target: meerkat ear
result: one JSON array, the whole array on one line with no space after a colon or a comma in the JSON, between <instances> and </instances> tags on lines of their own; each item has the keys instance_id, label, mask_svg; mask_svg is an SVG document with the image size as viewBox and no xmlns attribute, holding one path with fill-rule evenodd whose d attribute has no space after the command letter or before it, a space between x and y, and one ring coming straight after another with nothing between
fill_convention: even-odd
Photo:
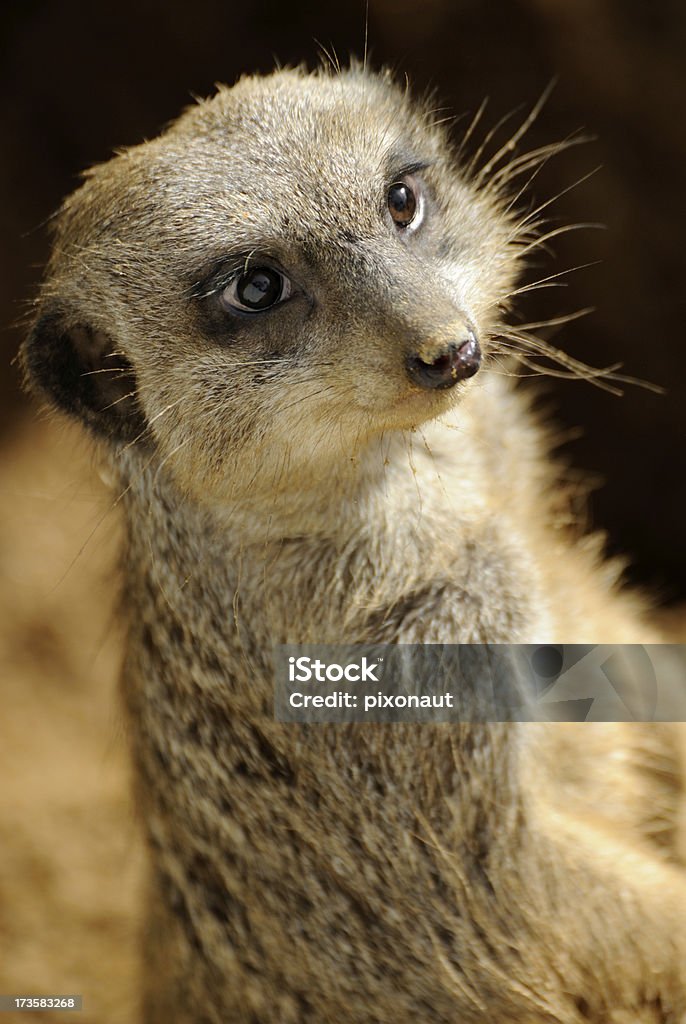
<instances>
[{"instance_id":1,"label":"meerkat ear","mask_svg":"<svg viewBox=\"0 0 686 1024\"><path fill-rule=\"evenodd\" d=\"M38 320L22 348L21 357L28 386L48 399L52 405L81 420L92 432L115 443L144 439L146 432L146 420L138 400L135 373L129 360L116 350L116 345L106 333L80 323L67 327L59 314L46 314Z\"/></svg>"}]
</instances>

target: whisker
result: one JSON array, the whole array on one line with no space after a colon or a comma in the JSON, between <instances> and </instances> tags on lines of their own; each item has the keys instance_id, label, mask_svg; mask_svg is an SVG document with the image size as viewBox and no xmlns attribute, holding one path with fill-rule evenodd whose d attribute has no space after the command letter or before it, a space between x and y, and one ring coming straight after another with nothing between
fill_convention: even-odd
<instances>
[{"instance_id":1,"label":"whisker","mask_svg":"<svg viewBox=\"0 0 686 1024\"><path fill-rule=\"evenodd\" d=\"M664 394L664 390L661 386L645 380L616 372L623 364L617 363L604 368L595 368L576 359L542 339L510 328L505 328L502 333L496 336L496 343L504 346L510 354L536 372L564 379L584 379L616 395L624 394L621 388L614 387L615 384L628 384L637 386L656 394ZM534 361L536 358L547 358L565 369L557 370Z\"/></svg>"},{"instance_id":2,"label":"whisker","mask_svg":"<svg viewBox=\"0 0 686 1024\"><path fill-rule=\"evenodd\" d=\"M335 60L325 45L317 39L315 37L314 41L321 52L321 56L325 56L332 70L340 74L341 69L337 57Z\"/></svg>"},{"instance_id":3,"label":"whisker","mask_svg":"<svg viewBox=\"0 0 686 1024\"><path fill-rule=\"evenodd\" d=\"M77 561L81 557L93 538L105 521L115 510L120 503L132 488L143 476L145 472L154 460L156 453L153 453L143 466L138 474L132 477L127 485L104 511L95 524L85 539L83 543L53 588L53 592L59 588L73 568Z\"/></svg>"},{"instance_id":4,"label":"whisker","mask_svg":"<svg viewBox=\"0 0 686 1024\"><path fill-rule=\"evenodd\" d=\"M456 154L458 160L477 126L486 108L489 101L488 97L485 97L475 114L464 135L457 149Z\"/></svg>"},{"instance_id":5,"label":"whisker","mask_svg":"<svg viewBox=\"0 0 686 1024\"><path fill-rule=\"evenodd\" d=\"M556 80L554 78L544 90L541 96L521 125L508 141L504 144L481 170L478 176L480 180L488 176L494 168L506 154L513 151L519 141L523 137L534 122L551 93L555 85Z\"/></svg>"},{"instance_id":6,"label":"whisker","mask_svg":"<svg viewBox=\"0 0 686 1024\"><path fill-rule=\"evenodd\" d=\"M115 407L115 406L129 398L136 397L138 393L136 389L121 396L112 402L102 408L100 411L104 412Z\"/></svg>"},{"instance_id":7,"label":"whisker","mask_svg":"<svg viewBox=\"0 0 686 1024\"><path fill-rule=\"evenodd\" d=\"M280 413L285 412L303 402L329 392L335 389L335 385L331 384L315 390L303 396L301 396L293 402L279 408Z\"/></svg>"},{"instance_id":8,"label":"whisker","mask_svg":"<svg viewBox=\"0 0 686 1024\"><path fill-rule=\"evenodd\" d=\"M366 0L365 7L365 22L364 41L363 64L363 71L366 71L368 55L368 40L369 18L369 0Z\"/></svg>"},{"instance_id":9,"label":"whisker","mask_svg":"<svg viewBox=\"0 0 686 1024\"><path fill-rule=\"evenodd\" d=\"M504 299L508 299L524 293L542 288L555 286L566 287L565 282L556 282L556 279L579 270L598 265L601 261L592 261L588 263L578 265L540 279L518 288L508 293Z\"/></svg>"},{"instance_id":10,"label":"whisker","mask_svg":"<svg viewBox=\"0 0 686 1024\"><path fill-rule=\"evenodd\" d=\"M570 140L575 139L579 141L578 137L573 134L568 137L557 144L553 151L552 151L538 161L533 171L529 177L512 198L506 207L504 212L507 214L515 205L526 191L537 176L550 160L556 155L576 143ZM513 177L523 172L517 172Z\"/></svg>"},{"instance_id":11,"label":"whisker","mask_svg":"<svg viewBox=\"0 0 686 1024\"><path fill-rule=\"evenodd\" d=\"M541 204L519 222L519 226L523 227L531 221L534 217L565 195L582 184L595 174L600 169L599 165L568 186L563 189L554 196Z\"/></svg>"},{"instance_id":12,"label":"whisker","mask_svg":"<svg viewBox=\"0 0 686 1024\"><path fill-rule=\"evenodd\" d=\"M571 322L589 314L594 312L594 307L586 307L574 312L562 315L542 321L526 323L519 325L515 325L515 329L521 332L539 329L551 326L556 326Z\"/></svg>"},{"instance_id":13,"label":"whisker","mask_svg":"<svg viewBox=\"0 0 686 1024\"><path fill-rule=\"evenodd\" d=\"M580 222L562 226L554 229L537 238L520 249L518 253L519 258L523 256L534 249L544 247L546 242L554 238L573 231L583 229L604 229L604 225L599 223L589 222ZM510 237L509 242L516 242L516 233Z\"/></svg>"},{"instance_id":14,"label":"whisker","mask_svg":"<svg viewBox=\"0 0 686 1024\"><path fill-rule=\"evenodd\" d=\"M189 439L187 438L182 441L163 457L158 463L156 467L152 482L153 489L157 486L158 479L161 471L166 462L173 458L175 454L189 443Z\"/></svg>"},{"instance_id":15,"label":"whisker","mask_svg":"<svg viewBox=\"0 0 686 1024\"><path fill-rule=\"evenodd\" d=\"M587 143L593 137L579 133L571 135L565 139L538 147L513 158L493 175L486 185L488 189L497 192L513 178L518 176L530 168L545 164L548 160L574 146Z\"/></svg>"},{"instance_id":16,"label":"whisker","mask_svg":"<svg viewBox=\"0 0 686 1024\"><path fill-rule=\"evenodd\" d=\"M157 413L147 421L145 426L141 432L121 449L122 453L128 450L140 440L144 437L151 425L172 409L178 405L184 400L185 396L184 395L172 402L163 409Z\"/></svg>"},{"instance_id":17,"label":"whisker","mask_svg":"<svg viewBox=\"0 0 686 1024\"><path fill-rule=\"evenodd\" d=\"M489 130L465 169L468 176L478 167L479 160L493 138L504 124L512 117L522 109L520 105L499 119L493 127ZM483 172L481 170L477 177L478 181L482 176Z\"/></svg>"},{"instance_id":18,"label":"whisker","mask_svg":"<svg viewBox=\"0 0 686 1024\"><path fill-rule=\"evenodd\" d=\"M101 368L89 371L83 371L79 376L84 377L104 373L118 373L122 376L126 376L127 370L119 366L115 366L117 367Z\"/></svg>"}]
</instances>

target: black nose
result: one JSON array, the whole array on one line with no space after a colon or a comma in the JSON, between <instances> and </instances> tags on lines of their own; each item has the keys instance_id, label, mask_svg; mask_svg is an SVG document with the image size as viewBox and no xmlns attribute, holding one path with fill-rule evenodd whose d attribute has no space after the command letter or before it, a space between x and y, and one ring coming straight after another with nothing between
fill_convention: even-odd
<instances>
[{"instance_id":1,"label":"black nose","mask_svg":"<svg viewBox=\"0 0 686 1024\"><path fill-rule=\"evenodd\" d=\"M460 342L447 345L432 361L426 361L418 355L409 356L406 363L409 376L414 383L425 389L447 389L477 373L481 363L481 351L479 343L475 335L470 331L466 338Z\"/></svg>"}]
</instances>

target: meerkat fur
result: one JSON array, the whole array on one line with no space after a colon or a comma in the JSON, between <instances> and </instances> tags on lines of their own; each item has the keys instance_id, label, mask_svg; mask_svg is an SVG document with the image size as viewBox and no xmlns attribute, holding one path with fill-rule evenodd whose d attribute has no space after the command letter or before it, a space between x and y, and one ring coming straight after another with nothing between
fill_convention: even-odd
<instances>
[{"instance_id":1,"label":"meerkat fur","mask_svg":"<svg viewBox=\"0 0 686 1024\"><path fill-rule=\"evenodd\" d=\"M127 519L122 608L129 631L122 685L140 810L151 854L141 1019L147 1024L394 1024L444 1022L675 1024L686 1019L686 888L678 827L682 739L676 727L638 724L284 725L273 721L273 648L277 643L645 643L659 640L641 599L621 589L616 566L603 560L597 540L571 528L569 499L550 458L548 437L499 359L498 337L532 245L531 221L513 205L505 152L483 170L469 170L427 108L386 75L354 67L338 74L297 69L244 79L184 112L163 134L92 169L56 218L53 251L22 356L29 387L98 436ZM428 381L463 339L478 339L484 366L470 379L418 386L409 365ZM235 308L236 282L262 266L261 285L288 295L261 313ZM389 213L389 186L409 181L422 203L419 224L400 227Z\"/></svg>"}]
</instances>

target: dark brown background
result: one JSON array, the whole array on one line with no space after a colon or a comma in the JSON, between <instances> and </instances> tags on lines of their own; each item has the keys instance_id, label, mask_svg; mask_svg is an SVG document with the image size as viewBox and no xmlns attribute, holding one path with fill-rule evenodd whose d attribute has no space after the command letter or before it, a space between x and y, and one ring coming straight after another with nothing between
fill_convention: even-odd
<instances>
[{"instance_id":1,"label":"dark brown background","mask_svg":"<svg viewBox=\"0 0 686 1024\"><path fill-rule=\"evenodd\" d=\"M596 313L562 331L554 340L569 352L597 366L622 361L627 372L668 386L664 398L632 387L620 400L579 381L557 384L552 393L561 423L583 427L583 435L568 446L573 461L605 482L592 498L592 521L610 530L612 549L632 552L634 579L650 583L668 600L686 597L685 488L684 328L686 111L686 7L681 0L512 0L370 0L369 40L373 63L391 63L420 87L433 84L452 113L474 112L484 95L490 95L487 125L518 104L532 105L553 76L559 75L558 85L529 137L531 145L558 139L582 126L598 140L553 160L535 182L535 196L544 200L600 164L599 172L556 204L553 212L566 220L603 222L606 230L575 232L554 246L557 257L548 272L598 259L599 265L569 276L567 289L539 292L524 310L527 320L592 304ZM283 63L318 60L315 38L344 56L364 50L364 3L330 4L308 0L246 2L121 0L115 4L27 1L4 6L0 18L0 100L3 156L0 168L0 212L3 243L0 272L0 346L0 443L6 458L29 411L10 363L22 331L10 325L20 316L46 258L47 236L41 224L76 183L79 169L108 157L113 148L152 136L188 102L191 93L207 94L216 80L230 82L242 72L271 69L276 57Z\"/></svg>"}]
</instances>

